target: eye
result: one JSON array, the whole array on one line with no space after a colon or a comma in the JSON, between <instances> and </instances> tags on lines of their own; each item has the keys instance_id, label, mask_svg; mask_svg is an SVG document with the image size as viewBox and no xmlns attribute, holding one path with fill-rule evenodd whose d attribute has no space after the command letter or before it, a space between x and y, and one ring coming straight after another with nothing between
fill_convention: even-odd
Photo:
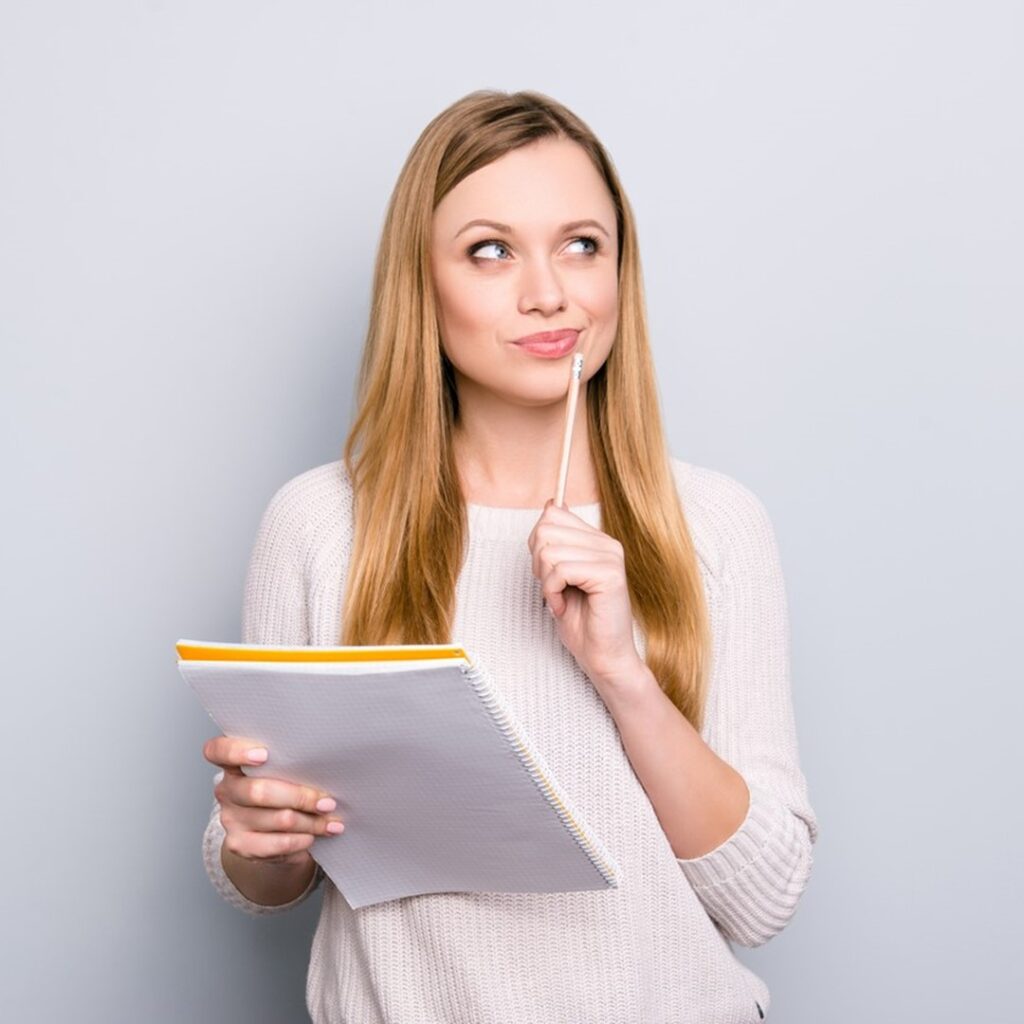
<instances>
[{"instance_id":1,"label":"eye","mask_svg":"<svg viewBox=\"0 0 1024 1024\"><path fill-rule=\"evenodd\" d=\"M471 258L484 261L496 261L491 257L483 257L478 255L479 250L494 247L508 251L504 243L497 240L493 239L481 241L468 248L467 253ZM585 255L594 255L600 250L601 246L597 238L590 236L578 236L572 240L572 244L583 242L590 244L593 248Z\"/></svg>"},{"instance_id":2,"label":"eye","mask_svg":"<svg viewBox=\"0 0 1024 1024\"><path fill-rule=\"evenodd\" d=\"M597 238L590 236L580 236L574 239L573 238L573 243L581 241L589 243L593 246L592 254L597 252L600 248L600 244Z\"/></svg>"},{"instance_id":3,"label":"eye","mask_svg":"<svg viewBox=\"0 0 1024 1024\"><path fill-rule=\"evenodd\" d=\"M491 260L491 257L481 257L477 256L477 252L484 248L494 246L502 249L506 248L503 242L495 240L486 240L473 245L467 252L470 257L477 259Z\"/></svg>"}]
</instances>

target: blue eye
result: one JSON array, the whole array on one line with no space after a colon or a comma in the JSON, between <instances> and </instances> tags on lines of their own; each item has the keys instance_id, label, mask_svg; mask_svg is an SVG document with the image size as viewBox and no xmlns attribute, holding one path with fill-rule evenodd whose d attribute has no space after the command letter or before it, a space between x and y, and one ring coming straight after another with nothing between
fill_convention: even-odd
<instances>
[{"instance_id":1,"label":"blue eye","mask_svg":"<svg viewBox=\"0 0 1024 1024\"><path fill-rule=\"evenodd\" d=\"M482 257L477 255L478 251L487 247L494 246L507 251L507 246L503 242L493 239L482 241L473 245L467 250L467 254L472 258L482 261L492 262L497 261L490 257ZM601 247L598 239L592 236L578 236L572 240L573 243L581 241L590 243L593 247L593 250L584 255L593 255L597 253Z\"/></svg>"},{"instance_id":2,"label":"blue eye","mask_svg":"<svg viewBox=\"0 0 1024 1024\"><path fill-rule=\"evenodd\" d=\"M479 259L490 259L485 257L480 257L476 255L477 251L480 249L491 246L495 246L501 248L505 248L504 243L494 240L488 240L478 243L469 249L468 252L471 257Z\"/></svg>"},{"instance_id":3,"label":"blue eye","mask_svg":"<svg viewBox=\"0 0 1024 1024\"><path fill-rule=\"evenodd\" d=\"M596 253L600 248L600 244L597 238L590 236L580 236L572 241L584 241L593 244L593 253Z\"/></svg>"}]
</instances>

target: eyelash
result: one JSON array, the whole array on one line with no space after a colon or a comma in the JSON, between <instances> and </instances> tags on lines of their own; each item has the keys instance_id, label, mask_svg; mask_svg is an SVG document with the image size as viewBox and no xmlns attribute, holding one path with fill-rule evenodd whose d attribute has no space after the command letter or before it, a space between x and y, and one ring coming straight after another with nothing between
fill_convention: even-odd
<instances>
[{"instance_id":1,"label":"eyelash","mask_svg":"<svg viewBox=\"0 0 1024 1024\"><path fill-rule=\"evenodd\" d=\"M493 259L478 257L474 255L477 250L488 245L497 245L508 249L505 243L497 239L488 239L476 243L467 250L467 254L470 258L480 262L486 262L490 263L503 261ZM592 252L585 254L592 256L601 251L602 247L600 242L596 237L587 235L573 237L572 242L580 240L586 241L592 243L595 248Z\"/></svg>"}]
</instances>

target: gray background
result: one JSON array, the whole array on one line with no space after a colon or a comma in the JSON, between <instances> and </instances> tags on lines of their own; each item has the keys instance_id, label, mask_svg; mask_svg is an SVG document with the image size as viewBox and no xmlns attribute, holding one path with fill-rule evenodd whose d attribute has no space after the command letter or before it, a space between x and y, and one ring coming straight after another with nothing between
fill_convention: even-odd
<instances>
[{"instance_id":1,"label":"gray background","mask_svg":"<svg viewBox=\"0 0 1024 1024\"><path fill-rule=\"evenodd\" d=\"M733 474L763 498L777 529L792 608L794 695L803 762L822 829L812 881L789 928L764 947L737 952L771 984L775 1022L1019 1021L1023 997L1009 979L1019 949L1021 820L1015 774L1021 703L1019 656L1021 455L1022 15L1015 3L559 3L395 5L152 1L148 3L5 3L0 12L0 325L3 337L3 621L5 634L2 967L6 1020L291 1022L302 1018L305 967L318 901L286 917L253 921L220 902L199 862L212 776L199 751L211 727L174 668L177 637L237 639L244 567L265 501L291 475L340 456L367 313L372 262L387 197L409 148L430 117L474 87L539 88L577 110L609 147L637 213L664 414L674 455Z\"/></svg>"}]
</instances>

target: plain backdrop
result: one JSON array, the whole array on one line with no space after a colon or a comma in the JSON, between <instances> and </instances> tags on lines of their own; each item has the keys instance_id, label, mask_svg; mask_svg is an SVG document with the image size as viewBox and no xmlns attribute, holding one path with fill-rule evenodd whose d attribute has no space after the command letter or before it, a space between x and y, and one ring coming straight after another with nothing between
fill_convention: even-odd
<instances>
[{"instance_id":1,"label":"plain backdrop","mask_svg":"<svg viewBox=\"0 0 1024 1024\"><path fill-rule=\"evenodd\" d=\"M776 1024L1020 1021L1019 787L1021 570L1022 119L1021 5L996 2L520 3L10 2L0 8L0 308L3 439L3 868L1 988L7 1021L301 1021L305 970L319 897L291 915L254 921L220 901L199 860L213 774L200 755L212 727L175 669L176 638L238 639L243 574L259 518L272 492L294 474L341 456L366 322L373 260L388 196L411 145L433 115L474 88L539 89L573 108L608 146L637 214L662 411L675 456L731 474L763 499L778 533L791 609L794 699L803 767L821 828L811 883L790 925L766 946L737 953L770 983Z\"/></svg>"}]
</instances>

